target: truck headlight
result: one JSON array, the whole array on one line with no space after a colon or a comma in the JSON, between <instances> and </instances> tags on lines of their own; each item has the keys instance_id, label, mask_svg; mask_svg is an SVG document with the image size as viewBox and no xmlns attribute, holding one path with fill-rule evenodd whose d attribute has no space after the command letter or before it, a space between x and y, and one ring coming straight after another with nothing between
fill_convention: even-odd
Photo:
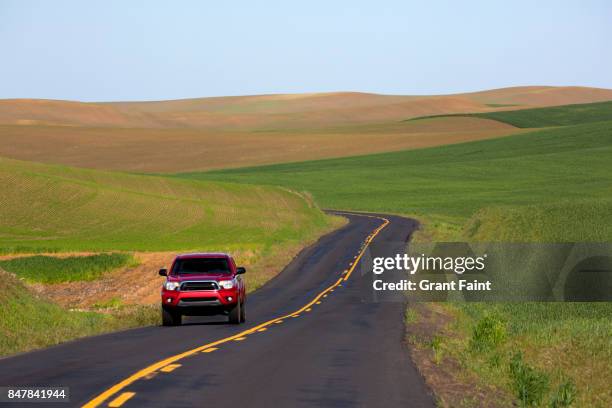
<instances>
[{"instance_id":1,"label":"truck headlight","mask_svg":"<svg viewBox=\"0 0 612 408\"><path fill-rule=\"evenodd\" d=\"M233 280L222 280L218 282L219 286L224 289L231 289L234 287L234 283Z\"/></svg>"},{"instance_id":2,"label":"truck headlight","mask_svg":"<svg viewBox=\"0 0 612 408\"><path fill-rule=\"evenodd\" d=\"M175 281L166 281L164 285L165 289L167 290L174 291L179 289L180 285L180 283Z\"/></svg>"}]
</instances>

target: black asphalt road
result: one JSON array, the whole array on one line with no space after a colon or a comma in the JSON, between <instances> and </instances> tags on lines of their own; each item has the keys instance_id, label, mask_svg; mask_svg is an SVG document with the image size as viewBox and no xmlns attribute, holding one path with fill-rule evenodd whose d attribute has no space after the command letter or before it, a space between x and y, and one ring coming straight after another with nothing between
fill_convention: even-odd
<instances>
[{"instance_id":1,"label":"black asphalt road","mask_svg":"<svg viewBox=\"0 0 612 408\"><path fill-rule=\"evenodd\" d=\"M391 256L400 251L417 223L401 217L385 216L390 222L373 240L349 279L306 311L237 340L233 339L217 346L213 352L198 352L126 385L117 387L99 406L106 406L114 401L124 407L192 407L221 406L250 407L434 407L433 398L410 360L404 338L403 319L406 303L397 299L382 299L370 294L371 277L363 278L360 268L370 268L370 256ZM70 386L71 401L57 406L82 406L132 375L157 362L217 340L231 336L261 323L298 310L339 279L360 252L365 239L384 222L380 219L346 214L350 221L346 226L324 237L301 253L282 273L248 298L246 324L238 326L226 325L223 318L191 318L182 327L149 327L89 338L0 360L0 386ZM36 407L57 405L48 403Z\"/></svg>"}]
</instances>

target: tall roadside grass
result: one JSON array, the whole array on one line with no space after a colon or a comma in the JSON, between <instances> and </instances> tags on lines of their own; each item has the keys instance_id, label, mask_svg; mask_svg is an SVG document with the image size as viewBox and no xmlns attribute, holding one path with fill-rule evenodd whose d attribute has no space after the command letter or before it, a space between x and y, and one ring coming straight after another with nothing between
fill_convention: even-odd
<instances>
[{"instance_id":1,"label":"tall roadside grass","mask_svg":"<svg viewBox=\"0 0 612 408\"><path fill-rule=\"evenodd\" d=\"M439 336L438 352L458 362L467 372L475 373L480 386L502 390L509 400L500 399L500 404L510 406L514 404L525 407L606 407L612 404L609 380L612 376L612 303L471 303L438 305L438 309L453 317L452 326L441 330L453 335ZM598 199L586 200L564 201L539 205L489 207L479 211L459 228L452 229L452 235L447 233L451 224L440 221L428 225L425 233L418 235L421 240L444 237L454 240L477 242L610 242L612 238L612 200Z\"/></svg>"},{"instance_id":2,"label":"tall roadside grass","mask_svg":"<svg viewBox=\"0 0 612 408\"><path fill-rule=\"evenodd\" d=\"M98 278L104 273L125 266L135 266L139 263L131 254L123 253L110 253L84 256L57 257L40 255L14 258L9 260L0 260L0 268L12 273L31 283L54 283L80 281L90 281Z\"/></svg>"},{"instance_id":3,"label":"tall roadside grass","mask_svg":"<svg viewBox=\"0 0 612 408\"><path fill-rule=\"evenodd\" d=\"M438 346L446 356L455 360L463 367L476 374L482 384L504 390L521 406L547 406L608 407L612 396L609 389L610 365L612 358L612 321L612 303L501 303L495 304L473 303L465 305L451 304L445 306L449 313L456 317L446 330L450 335L443 336Z\"/></svg>"},{"instance_id":4,"label":"tall roadside grass","mask_svg":"<svg viewBox=\"0 0 612 408\"><path fill-rule=\"evenodd\" d=\"M448 328L437 328L452 335L438 335L440 353L455 361L467 372L475 374L480 386L501 390L509 399L499 398L500 406L517 404L524 407L606 407L612 404L609 380L612 376L612 303L471 303L438 305L438 309L454 319ZM421 240L446 238L450 240L477 242L610 242L612 238L612 200L600 199L586 200L566 201L537 205L488 207L479 211L460 227L452 228L452 234L448 235L449 224L443 220L426 225L425 233L418 235Z\"/></svg>"}]
</instances>

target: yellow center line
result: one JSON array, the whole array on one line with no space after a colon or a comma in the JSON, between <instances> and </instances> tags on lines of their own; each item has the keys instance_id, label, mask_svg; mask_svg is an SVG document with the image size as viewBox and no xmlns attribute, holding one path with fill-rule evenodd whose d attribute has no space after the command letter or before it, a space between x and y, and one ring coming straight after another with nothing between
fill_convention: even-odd
<instances>
[{"instance_id":1,"label":"yellow center line","mask_svg":"<svg viewBox=\"0 0 612 408\"><path fill-rule=\"evenodd\" d=\"M185 358L201 352L206 352L218 345L231 341L242 338L272 324L277 324L290 317L296 317L317 302L324 296L333 291L335 287L341 286L341 281L347 281L350 276L369 245L379 232L391 222L387 218L363 214L343 213L347 214L378 219L383 220L383 224L376 229L366 240L364 246L346 274L342 275L336 282L318 294L315 298L298 310L283 316L275 318L243 331L236 334L198 347L167 358L138 371L104 391L82 406L85 408L93 408L97 407L108 399L140 379L145 378L149 375L162 368ZM134 395L134 393L125 392L113 400L109 405L119 401L119 405L111 405L118 407Z\"/></svg>"},{"instance_id":2,"label":"yellow center line","mask_svg":"<svg viewBox=\"0 0 612 408\"><path fill-rule=\"evenodd\" d=\"M268 329L264 327L264 328L259 329L258 332L263 332L267 330Z\"/></svg>"},{"instance_id":3,"label":"yellow center line","mask_svg":"<svg viewBox=\"0 0 612 408\"><path fill-rule=\"evenodd\" d=\"M246 337L238 337L233 339L235 340L233 341L242 341L246 339Z\"/></svg>"},{"instance_id":4,"label":"yellow center line","mask_svg":"<svg viewBox=\"0 0 612 408\"><path fill-rule=\"evenodd\" d=\"M218 348L212 347L202 350L202 353L208 353L213 352L217 350L218 350Z\"/></svg>"},{"instance_id":5,"label":"yellow center line","mask_svg":"<svg viewBox=\"0 0 612 408\"><path fill-rule=\"evenodd\" d=\"M175 370L177 368L181 366L181 364L171 364L161 368L160 371L165 372L171 372Z\"/></svg>"},{"instance_id":6,"label":"yellow center line","mask_svg":"<svg viewBox=\"0 0 612 408\"><path fill-rule=\"evenodd\" d=\"M110 402L108 406L112 408L116 408L121 407L124 403L135 395L135 393L133 392L124 392L112 401Z\"/></svg>"},{"instance_id":7,"label":"yellow center line","mask_svg":"<svg viewBox=\"0 0 612 408\"><path fill-rule=\"evenodd\" d=\"M381 219L385 222L381 225L366 239L364 248L360 252L351 266L349 270L345 275L343 280L346 281L351 275L355 269L360 260L364 254L367 248L371 242L383 228L384 228L391 222L387 219L382 217L372 216L360 214L362 216Z\"/></svg>"}]
</instances>

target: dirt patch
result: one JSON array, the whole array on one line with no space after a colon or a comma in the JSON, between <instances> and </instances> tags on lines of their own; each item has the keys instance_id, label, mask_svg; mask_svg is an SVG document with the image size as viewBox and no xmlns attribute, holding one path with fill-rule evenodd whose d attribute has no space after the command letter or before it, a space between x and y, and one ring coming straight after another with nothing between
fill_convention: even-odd
<instances>
[{"instance_id":1,"label":"dirt patch","mask_svg":"<svg viewBox=\"0 0 612 408\"><path fill-rule=\"evenodd\" d=\"M137 266L120 268L106 274L100 279L94 281L80 282L70 282L55 284L34 284L30 285L36 292L42 294L66 308L85 310L108 304L133 305L153 305L159 303L160 290L165 278L158 275L158 270L163 267L169 268L177 252L147 252L133 254L139 263ZM257 275L250 267L258 255L250 251L232 253L237 262L243 261L253 275ZM271 270L270 275L277 273Z\"/></svg>"},{"instance_id":2,"label":"dirt patch","mask_svg":"<svg viewBox=\"0 0 612 408\"><path fill-rule=\"evenodd\" d=\"M501 392L492 388L485 388L478 384L477 378L462 367L458 361L451 357L443 355L436 347L437 338L456 335L448 328L454 317L437 304L429 303L414 303L409 306L414 317L406 325L406 336L412 359L428 385L432 389L438 400L438 405L442 407L506 407L502 403Z\"/></svg>"},{"instance_id":3,"label":"dirt patch","mask_svg":"<svg viewBox=\"0 0 612 408\"><path fill-rule=\"evenodd\" d=\"M117 301L124 305L146 305L153 304L159 301L159 292L164 279L156 273L159 268L170 265L176 253L170 252L157 252L155 253L135 253L135 257L139 262L138 266L120 268L106 274L101 278L95 281L79 282L70 282L54 284L34 284L30 285L36 292L42 294L61 305L68 308L77 309L87 309L97 304L102 304L113 301ZM60 256L65 254L53 254L53 256Z\"/></svg>"}]
</instances>

